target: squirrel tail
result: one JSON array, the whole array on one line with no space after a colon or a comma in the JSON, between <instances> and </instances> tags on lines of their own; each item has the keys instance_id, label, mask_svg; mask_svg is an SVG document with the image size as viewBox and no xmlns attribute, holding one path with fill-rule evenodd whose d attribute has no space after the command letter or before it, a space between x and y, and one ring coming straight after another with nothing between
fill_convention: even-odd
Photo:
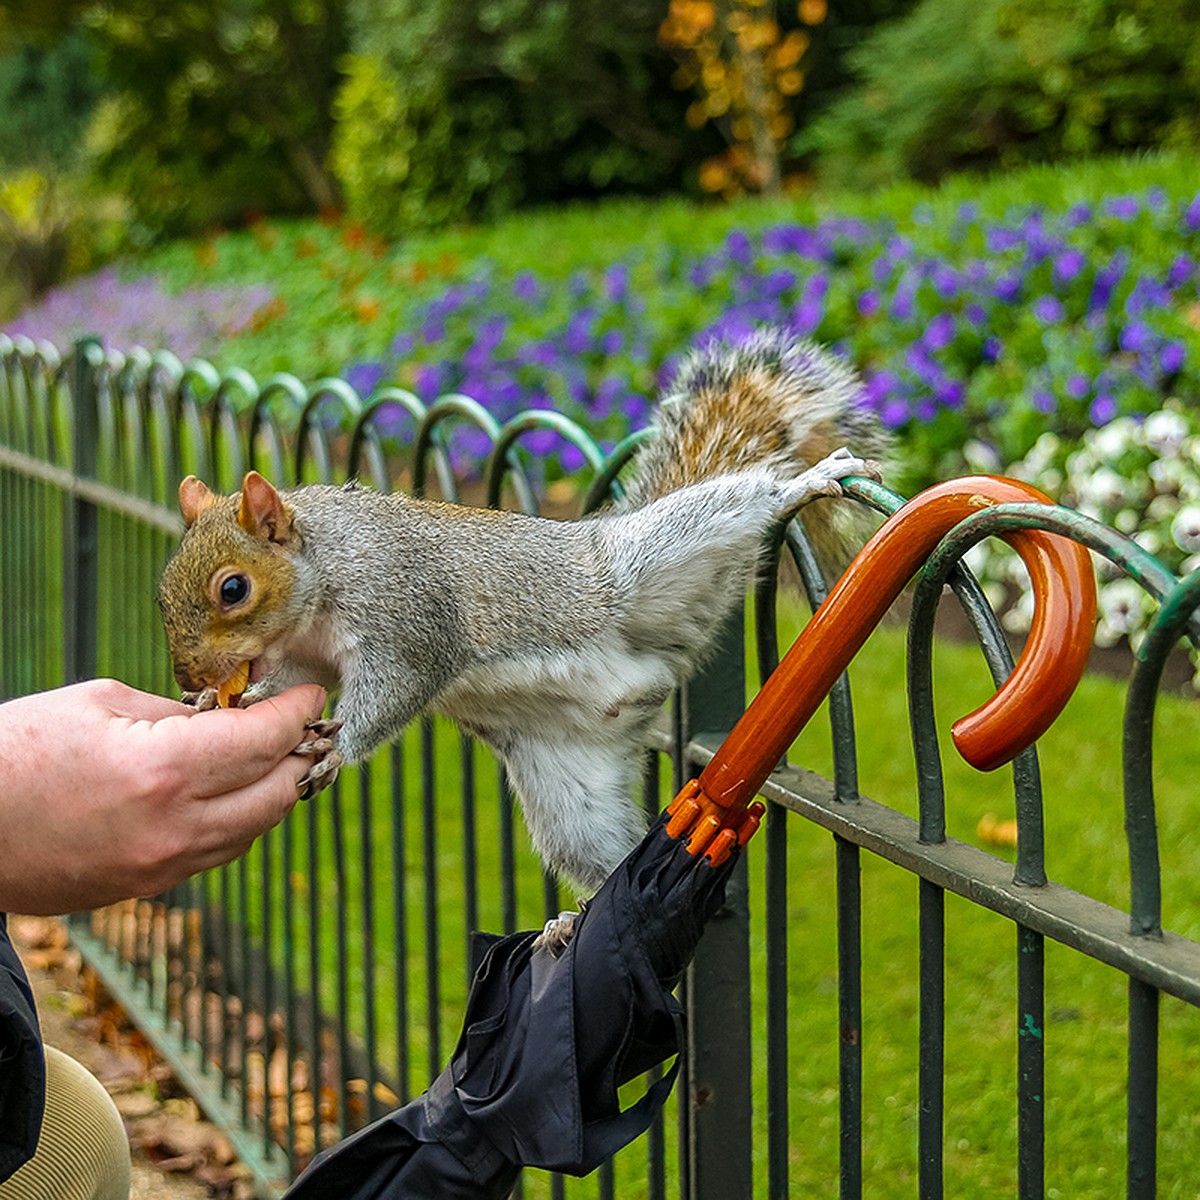
<instances>
[{"instance_id":1,"label":"squirrel tail","mask_svg":"<svg viewBox=\"0 0 1200 1200\"><path fill-rule=\"evenodd\" d=\"M890 438L876 414L865 404L862 384L852 368L823 348L780 327L766 327L737 343L712 342L684 359L673 382L660 401L658 415L659 435L642 450L620 508L638 508L672 491L711 477L764 467L781 479L791 479L844 445L858 457L883 461L889 456ZM826 573L839 573L875 524L862 505L822 499L803 510L805 528Z\"/></svg>"}]
</instances>

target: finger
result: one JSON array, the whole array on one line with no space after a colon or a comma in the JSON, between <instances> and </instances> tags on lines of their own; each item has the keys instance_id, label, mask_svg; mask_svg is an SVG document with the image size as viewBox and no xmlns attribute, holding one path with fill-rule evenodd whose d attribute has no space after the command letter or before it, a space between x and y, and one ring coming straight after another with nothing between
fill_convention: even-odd
<instances>
[{"instance_id":1,"label":"finger","mask_svg":"<svg viewBox=\"0 0 1200 1200\"><path fill-rule=\"evenodd\" d=\"M305 760L290 756L280 761L270 772L252 783L225 794L189 802L190 837L195 851L205 859L206 866L228 861L241 853L248 844L283 820L299 800L299 782L308 771Z\"/></svg>"},{"instance_id":2,"label":"finger","mask_svg":"<svg viewBox=\"0 0 1200 1200\"><path fill-rule=\"evenodd\" d=\"M214 797L237 791L266 775L304 739L306 724L320 715L325 703L325 691L313 685L304 685L259 702L246 709L223 709L160 722L151 728L155 754L167 760L190 796Z\"/></svg>"}]
</instances>

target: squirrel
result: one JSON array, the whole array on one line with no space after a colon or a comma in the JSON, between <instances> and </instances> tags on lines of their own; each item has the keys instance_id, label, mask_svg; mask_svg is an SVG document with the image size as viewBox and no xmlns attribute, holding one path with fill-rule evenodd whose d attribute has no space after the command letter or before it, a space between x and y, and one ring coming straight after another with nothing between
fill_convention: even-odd
<instances>
[{"instance_id":1,"label":"squirrel","mask_svg":"<svg viewBox=\"0 0 1200 1200\"><path fill-rule=\"evenodd\" d=\"M642 836L646 824L631 787L649 727L672 690L693 674L752 581L767 531L812 499L841 496L841 478L877 475L889 441L851 369L813 343L770 327L735 345L713 343L686 358L658 409L659 434L639 455L622 499L600 513L571 522L379 493L354 482L277 490L256 471L246 474L240 494L219 497L191 475L179 486L186 533L161 577L160 604L178 685L210 705L217 686L248 704L306 681L340 692L333 723L297 749L324 757L310 774L323 785L342 761L359 762L424 710L443 714L492 748L508 768L535 848L547 866L591 895ZM806 517L806 526L826 551L838 542L836 505L825 502Z\"/></svg>"}]
</instances>

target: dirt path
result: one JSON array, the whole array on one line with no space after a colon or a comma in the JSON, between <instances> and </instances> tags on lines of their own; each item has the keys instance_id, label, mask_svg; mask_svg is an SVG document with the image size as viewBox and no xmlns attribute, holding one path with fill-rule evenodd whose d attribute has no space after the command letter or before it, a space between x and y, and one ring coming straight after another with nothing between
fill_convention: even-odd
<instances>
[{"instance_id":1,"label":"dirt path","mask_svg":"<svg viewBox=\"0 0 1200 1200\"><path fill-rule=\"evenodd\" d=\"M65 928L57 920L10 916L9 931L26 968L36 998L44 1039L90 1069L114 1098L129 1131L133 1157L132 1200L251 1200L253 1194L247 1172L236 1162L227 1138L202 1118L196 1105L180 1088L170 1070L81 965L78 954L68 946Z\"/></svg>"}]
</instances>

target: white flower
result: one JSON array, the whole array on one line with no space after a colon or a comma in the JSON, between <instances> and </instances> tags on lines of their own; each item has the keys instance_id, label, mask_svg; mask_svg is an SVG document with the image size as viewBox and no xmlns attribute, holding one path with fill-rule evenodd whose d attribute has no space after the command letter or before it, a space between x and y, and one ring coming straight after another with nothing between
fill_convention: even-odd
<instances>
[{"instance_id":1,"label":"white flower","mask_svg":"<svg viewBox=\"0 0 1200 1200\"><path fill-rule=\"evenodd\" d=\"M1139 584L1128 578L1122 578L1103 585L1099 590L1098 603L1100 617L1096 632L1096 642L1102 646L1112 646L1144 625L1148 607L1147 603L1148 597Z\"/></svg>"},{"instance_id":2,"label":"white flower","mask_svg":"<svg viewBox=\"0 0 1200 1200\"><path fill-rule=\"evenodd\" d=\"M966 464L971 470L983 473L991 474L999 472L1002 468L1002 463L999 455L995 448L989 444L977 439L971 439L964 444L962 451Z\"/></svg>"},{"instance_id":3,"label":"white flower","mask_svg":"<svg viewBox=\"0 0 1200 1200\"><path fill-rule=\"evenodd\" d=\"M1085 434L1085 442L1098 455L1103 459L1114 459L1136 445L1139 431L1136 423L1131 417L1119 417L1093 433Z\"/></svg>"},{"instance_id":4,"label":"white flower","mask_svg":"<svg viewBox=\"0 0 1200 1200\"><path fill-rule=\"evenodd\" d=\"M1143 424L1143 435L1146 445L1160 456L1173 456L1178 454L1188 433L1187 421L1177 412L1166 410L1160 410L1147 416Z\"/></svg>"},{"instance_id":5,"label":"white flower","mask_svg":"<svg viewBox=\"0 0 1200 1200\"><path fill-rule=\"evenodd\" d=\"M1133 533L1133 540L1150 554L1158 554L1163 547L1163 540L1159 533L1151 529L1143 529Z\"/></svg>"},{"instance_id":6,"label":"white flower","mask_svg":"<svg viewBox=\"0 0 1200 1200\"><path fill-rule=\"evenodd\" d=\"M1080 481L1080 502L1089 508L1103 510L1112 510L1121 508L1126 502L1128 485L1126 480L1115 471L1108 467L1102 467Z\"/></svg>"},{"instance_id":7,"label":"white flower","mask_svg":"<svg viewBox=\"0 0 1200 1200\"><path fill-rule=\"evenodd\" d=\"M988 543L988 538L972 546L964 555L962 560L969 570L978 577L983 576L988 570L989 565L993 557L993 552Z\"/></svg>"},{"instance_id":8,"label":"white flower","mask_svg":"<svg viewBox=\"0 0 1200 1200\"><path fill-rule=\"evenodd\" d=\"M1016 603L1002 616L1002 623L1007 630L1014 633L1020 633L1027 632L1031 626L1034 610L1034 597L1032 591L1028 590L1023 592Z\"/></svg>"},{"instance_id":9,"label":"white flower","mask_svg":"<svg viewBox=\"0 0 1200 1200\"><path fill-rule=\"evenodd\" d=\"M1175 497L1168 495L1158 495L1151 500L1146 511L1147 518L1154 521L1159 521L1173 517L1178 510L1179 504Z\"/></svg>"},{"instance_id":10,"label":"white flower","mask_svg":"<svg viewBox=\"0 0 1200 1200\"><path fill-rule=\"evenodd\" d=\"M1178 489L1188 473L1188 466L1180 457L1171 457L1156 460L1149 464L1148 474L1158 491L1172 491Z\"/></svg>"},{"instance_id":11,"label":"white flower","mask_svg":"<svg viewBox=\"0 0 1200 1200\"><path fill-rule=\"evenodd\" d=\"M1171 525L1171 535L1177 546L1186 552L1190 553L1200 550L1200 506L1188 505L1178 512Z\"/></svg>"},{"instance_id":12,"label":"white flower","mask_svg":"<svg viewBox=\"0 0 1200 1200\"><path fill-rule=\"evenodd\" d=\"M1128 535L1132 534L1137 530L1140 520L1139 512L1132 508L1123 508L1115 517L1113 523L1118 530Z\"/></svg>"}]
</instances>

